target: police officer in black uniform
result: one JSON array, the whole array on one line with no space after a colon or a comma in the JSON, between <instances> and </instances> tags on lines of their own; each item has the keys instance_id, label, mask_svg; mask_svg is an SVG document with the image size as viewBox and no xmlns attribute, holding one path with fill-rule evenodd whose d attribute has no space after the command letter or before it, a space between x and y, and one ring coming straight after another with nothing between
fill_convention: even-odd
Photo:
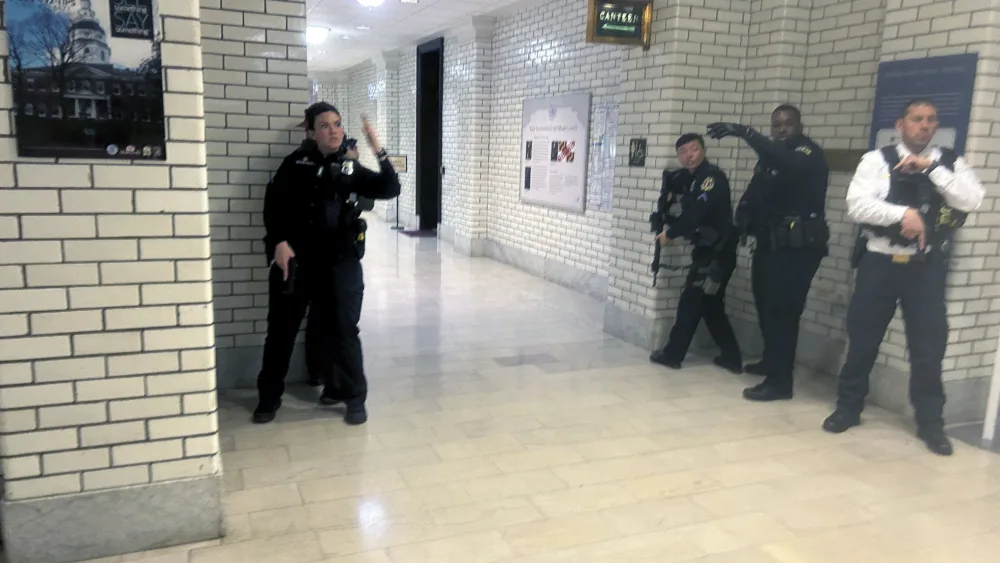
<instances>
[{"instance_id":1,"label":"police officer in black uniform","mask_svg":"<svg viewBox=\"0 0 1000 563\"><path fill-rule=\"evenodd\" d=\"M322 319L319 314L314 314L311 309L307 318L305 333L305 348L306 364L309 385L315 387L321 386L332 377L334 381L340 381L346 376L342 367L330 351L329 343L323 339L327 336L322 330ZM344 157L349 160L359 160L356 139L348 138L343 141ZM301 144L300 149L315 150L317 146L312 131L308 131L308 136ZM303 121L301 126L306 128L307 122ZM325 399L324 403L330 402Z\"/></svg>"},{"instance_id":2,"label":"police officer in black uniform","mask_svg":"<svg viewBox=\"0 0 1000 563\"><path fill-rule=\"evenodd\" d=\"M942 362L947 347L948 327L945 295L954 231L964 223L966 215L981 206L986 191L964 160L951 150L931 145L938 126L937 110L931 101L919 99L908 102L896 124L902 142L864 155L847 190L847 212L862 228L852 261L857 271L855 290L848 310L847 327L850 347L839 377L837 409L822 425L827 432L840 433L860 423L860 416L869 388L869 376L886 329L900 303L904 320L911 368L909 394L915 413L919 436L933 453L952 455L952 446L944 431L943 409L945 401L942 379Z\"/></svg>"},{"instance_id":3,"label":"police officer in black uniform","mask_svg":"<svg viewBox=\"0 0 1000 563\"><path fill-rule=\"evenodd\" d=\"M665 348L651 353L650 360L676 370L680 368L700 321L704 318L706 326L722 354L714 359L716 364L736 373L741 373L741 353L732 328L725 313L724 297L726 287L736 266L738 237L734 236L730 187L725 173L706 159L704 140L700 135L689 133L682 136L674 143L682 169L664 172L658 209L668 227L656 235L662 245L683 238L693 244L692 265L679 301L675 322ZM666 212L675 197L680 197L682 214L674 219Z\"/></svg>"},{"instance_id":4,"label":"police officer in black uniform","mask_svg":"<svg viewBox=\"0 0 1000 563\"><path fill-rule=\"evenodd\" d=\"M825 219L825 207L828 182L828 168L821 148L802 133L801 114L794 106L781 105L772 112L770 125L771 139L746 126L732 123L716 123L708 126L708 134L715 139L733 136L743 139L758 155L753 177L737 208L735 222L739 230L755 239L751 277L753 293L764 344L764 354L760 364L745 366L748 372L768 376L759 385L743 390L747 400L764 401L791 399L793 392L793 372L800 320L814 275L828 250L829 231Z\"/></svg>"},{"instance_id":5,"label":"police officer in black uniform","mask_svg":"<svg viewBox=\"0 0 1000 563\"><path fill-rule=\"evenodd\" d=\"M306 124L315 145L307 143L284 159L267 189L264 202L265 244L270 262L268 326L261 371L258 377L259 402L253 416L254 423L272 422L281 404L285 378L297 334L307 306L313 319L314 335L328 352L328 360L318 367L326 384L323 394L324 404L346 402L345 422L359 425L368 419L365 405L367 387L358 328L364 288L361 260L364 254L366 224L360 217L359 198L390 199L400 194L399 180L370 123L364 119L363 131L379 161L380 171L376 173L365 168L346 154L341 116L334 106L322 101L306 109ZM340 366L339 377L334 377L333 363Z\"/></svg>"}]
</instances>

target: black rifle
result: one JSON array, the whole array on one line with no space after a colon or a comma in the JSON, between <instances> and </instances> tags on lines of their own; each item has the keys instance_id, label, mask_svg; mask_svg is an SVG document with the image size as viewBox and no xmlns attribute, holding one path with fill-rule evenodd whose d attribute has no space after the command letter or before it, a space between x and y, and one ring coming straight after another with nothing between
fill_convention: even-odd
<instances>
[{"instance_id":1,"label":"black rifle","mask_svg":"<svg viewBox=\"0 0 1000 563\"><path fill-rule=\"evenodd\" d=\"M657 210L649 215L650 228L653 235L658 235L664 231L665 226L672 225L679 217L671 214L670 210L674 203L678 202L683 193L683 187L676 181L683 170L664 170L662 177L661 194L657 202ZM651 265L651 270L653 274L653 287L656 286L658 272L661 268L660 259L662 247L658 238L654 245L654 253Z\"/></svg>"}]
</instances>

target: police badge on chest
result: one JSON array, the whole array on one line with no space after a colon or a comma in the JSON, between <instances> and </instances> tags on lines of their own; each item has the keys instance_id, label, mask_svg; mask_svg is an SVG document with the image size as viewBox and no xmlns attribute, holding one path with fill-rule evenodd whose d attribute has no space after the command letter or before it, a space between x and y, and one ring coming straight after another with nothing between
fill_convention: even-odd
<instances>
[{"instance_id":1,"label":"police badge on chest","mask_svg":"<svg viewBox=\"0 0 1000 563\"><path fill-rule=\"evenodd\" d=\"M352 175L354 171L354 160L347 160L341 163L341 173L348 176Z\"/></svg>"}]
</instances>

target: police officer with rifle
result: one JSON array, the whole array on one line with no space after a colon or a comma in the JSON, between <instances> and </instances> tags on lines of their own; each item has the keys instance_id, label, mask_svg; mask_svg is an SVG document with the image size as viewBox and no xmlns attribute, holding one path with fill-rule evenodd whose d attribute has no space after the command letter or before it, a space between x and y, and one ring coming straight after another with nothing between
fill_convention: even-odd
<instances>
[{"instance_id":1,"label":"police officer with rifle","mask_svg":"<svg viewBox=\"0 0 1000 563\"><path fill-rule=\"evenodd\" d=\"M708 127L708 133L714 140L732 136L743 139L758 155L753 177L737 208L735 222L742 236L752 236L755 240L751 276L752 288L764 345L763 361L744 367L749 373L768 376L758 385L744 390L743 395L747 400L764 401L791 399L793 392L793 374L800 320L812 281L827 250L829 231L825 219L825 208L828 179L828 168L821 148L802 133L801 114L795 106L781 105L772 112L770 123L770 139L747 126L733 123L714 123Z\"/></svg>"},{"instance_id":2,"label":"police officer with rifle","mask_svg":"<svg viewBox=\"0 0 1000 563\"><path fill-rule=\"evenodd\" d=\"M944 431L942 365L948 339L948 328L945 293L954 233L964 222L968 214L982 205L985 189L964 160L952 150L931 145L938 126L937 110L931 101L917 98L906 105L896 123L902 142L866 154L860 162L847 193L847 213L862 227L851 263L857 269L855 290L848 310L847 327L850 348L838 379L838 400L835 412L823 422L824 430L839 434L858 424L869 388L869 375L878 354L879 345L899 303L904 318L911 371L909 395L915 411L918 436L934 454L952 455L952 446Z\"/></svg>"},{"instance_id":3,"label":"police officer with rifle","mask_svg":"<svg viewBox=\"0 0 1000 563\"><path fill-rule=\"evenodd\" d=\"M651 354L650 361L679 370L699 324L703 317L710 333L722 353L714 360L717 365L736 373L741 373L741 352L725 312L724 298L726 287L735 268L737 240L732 226L732 207L728 180L723 171L706 160L704 139L698 134L685 134L676 141L675 146L682 169L674 171L665 171L656 213L651 215L651 229L656 235L656 246L653 266L654 286L661 244L670 244L677 239L685 239L693 245L692 265L679 301L675 322L665 347ZM671 215L668 208L679 199L682 211L679 217Z\"/></svg>"},{"instance_id":4,"label":"police officer with rifle","mask_svg":"<svg viewBox=\"0 0 1000 563\"><path fill-rule=\"evenodd\" d=\"M400 193L399 180L369 121L363 119L363 131L379 162L379 173L363 167L347 153L341 116L335 107L322 101L306 109L306 124L311 140L284 159L266 189L264 205L265 246L270 263L268 321L261 371L258 376L259 402L252 417L255 423L270 423L281 405L285 377L301 322L309 307L312 335L327 354L321 361L313 356L314 367L326 384L322 397L324 404L346 403L345 422L358 425L367 421L366 401L367 389L358 324L360 319L364 287L361 260L364 255L367 225L360 215L363 209L370 209L370 199L392 199Z\"/></svg>"}]
</instances>

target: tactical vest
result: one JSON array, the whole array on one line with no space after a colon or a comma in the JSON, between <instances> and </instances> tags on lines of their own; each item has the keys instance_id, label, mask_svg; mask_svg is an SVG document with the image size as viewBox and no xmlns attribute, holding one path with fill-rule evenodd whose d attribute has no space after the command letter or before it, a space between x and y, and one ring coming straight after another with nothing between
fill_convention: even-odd
<instances>
[{"instance_id":1,"label":"tactical vest","mask_svg":"<svg viewBox=\"0 0 1000 563\"><path fill-rule=\"evenodd\" d=\"M890 189L885 201L889 203L916 209L923 219L926 227L927 242L931 249L949 250L955 231L964 224L968 214L948 206L931 179L926 174L903 174L893 169L901 162L895 146L886 146L880 150L890 170ZM901 222L888 226L861 224L862 230L874 236L887 238L893 246L914 247L918 244L915 240L904 238L901 233ZM954 171L957 158L956 152L942 147L939 165Z\"/></svg>"}]
</instances>

